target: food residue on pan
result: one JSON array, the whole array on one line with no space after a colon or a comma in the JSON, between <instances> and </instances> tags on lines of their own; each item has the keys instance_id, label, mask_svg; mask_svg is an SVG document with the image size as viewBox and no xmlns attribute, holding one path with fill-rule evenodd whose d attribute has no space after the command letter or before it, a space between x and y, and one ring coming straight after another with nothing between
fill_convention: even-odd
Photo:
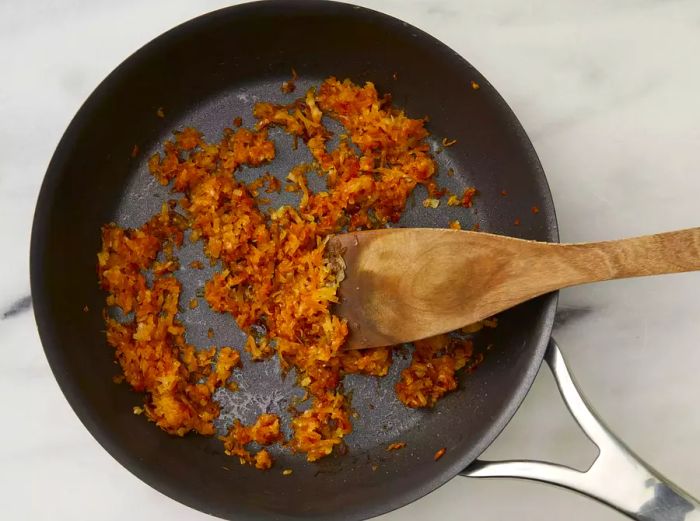
<instances>
[{"instance_id":1,"label":"food residue on pan","mask_svg":"<svg viewBox=\"0 0 700 521\"><path fill-rule=\"evenodd\" d=\"M498 319L494 317L486 319L468 325L461 328L461 331L466 334L473 334L483 329L484 327L489 328L493 328L497 327L498 323Z\"/></svg>"},{"instance_id":2,"label":"food residue on pan","mask_svg":"<svg viewBox=\"0 0 700 521\"><path fill-rule=\"evenodd\" d=\"M446 452L446 448L443 447L436 452L433 457L435 461L439 460L445 453Z\"/></svg>"},{"instance_id":3,"label":"food residue on pan","mask_svg":"<svg viewBox=\"0 0 700 521\"><path fill-rule=\"evenodd\" d=\"M479 193L475 187L470 187L465 189L462 195L460 203L466 208L471 208L473 205L473 198Z\"/></svg>"},{"instance_id":4,"label":"food residue on pan","mask_svg":"<svg viewBox=\"0 0 700 521\"><path fill-rule=\"evenodd\" d=\"M296 88L296 80L298 79L298 75L293 67L291 70L291 79L283 81L280 89L283 93L288 94L294 92Z\"/></svg>"},{"instance_id":5,"label":"food residue on pan","mask_svg":"<svg viewBox=\"0 0 700 521\"><path fill-rule=\"evenodd\" d=\"M386 450L388 451L392 451L399 450L405 447L407 443L403 442L394 442L387 446Z\"/></svg>"},{"instance_id":6,"label":"food residue on pan","mask_svg":"<svg viewBox=\"0 0 700 521\"><path fill-rule=\"evenodd\" d=\"M426 198L422 203L423 207L428 208L432 208L434 209L439 207L440 201L439 199L435 198Z\"/></svg>"},{"instance_id":7,"label":"food residue on pan","mask_svg":"<svg viewBox=\"0 0 700 521\"><path fill-rule=\"evenodd\" d=\"M235 418L226 433L220 436L226 453L255 468L266 470L275 464L267 447L278 443L314 461L346 448L342 439L352 431L350 398L342 386L344 376L352 373L381 377L387 374L395 348L342 351L348 331L347 322L332 314L340 279L326 252L329 235L347 230L379 228L398 221L414 188L422 185L439 198L446 192L433 182L437 167L429 151L424 119L413 119L391 104L389 96L380 96L372 83L361 85L330 78L287 105L259 102L252 111L257 123L253 129L243 128L239 117L218 142L207 142L196 128L179 130L149 162L150 173L163 185L180 194L179 202L163 203L161 210L138 229L125 229L110 223L102 228L102 248L98 255L99 282L107 294L107 307L120 309L123 320L105 312L107 339L130 387L145 394L144 415L169 434L182 436L190 432L211 436L217 434L214 424L221 410L213 395L220 389L235 390L234 369L244 370L238 348L197 348L185 340L185 327L178 317L182 285L174 274L180 267L174 253L188 230L191 241L200 241L205 255L216 270L198 296L217 312L230 314L248 335L244 348L254 361L276 357L284 373L296 369L297 383L305 392L306 409L287 418L265 412L248 426ZM474 366L471 338L458 335L442 335L416 342L411 362L402 372L395 388L398 399L409 407L430 407L457 386L457 371ZM272 164L277 152L267 132L276 126L305 143L315 162L296 166L287 175L287 191L299 193L299 203L262 212L255 194L280 191L280 180L268 172L247 185L236 176L243 167ZM331 135L321 120L326 116L344 125L346 132L332 151L328 145ZM312 191L306 176L313 171L324 178L326 190ZM476 190L468 187L458 202L468 208ZM430 196L425 207L437 208L440 199ZM282 421L291 428L291 437L283 435ZM191 269L202 269L202 261L192 261ZM198 307L198 299L191 299L190 308ZM397 441L389 451L404 447Z\"/></svg>"}]
</instances>

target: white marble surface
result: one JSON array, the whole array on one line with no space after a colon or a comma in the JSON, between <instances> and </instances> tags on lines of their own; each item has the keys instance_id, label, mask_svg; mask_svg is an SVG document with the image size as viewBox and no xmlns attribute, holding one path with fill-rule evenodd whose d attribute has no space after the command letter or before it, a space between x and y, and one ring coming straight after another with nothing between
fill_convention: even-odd
<instances>
[{"instance_id":1,"label":"white marble surface","mask_svg":"<svg viewBox=\"0 0 700 521\"><path fill-rule=\"evenodd\" d=\"M595 240L697 225L700 188L700 67L700 3L693 0L661 2L646 0L540 1L385 0L360 3L397 16L431 33L463 54L499 89L529 132L547 173L554 194L563 240ZM52 520L203 520L210 519L155 492L116 463L87 433L61 394L45 360L29 309L28 252L30 225L36 196L49 158L69 120L97 83L130 53L165 30L196 15L224 6L226 2L73 0L65 2L4 0L0 5L0 229L4 249L0 259L0 407L3 412L0 434L0 507L3 519ZM564 313L555 333L586 394L615 431L651 463L695 494L700 494L700 377L700 273L621 282L563 291L561 301ZM458 478L422 500L381 519L503 520L622 519L618 514L576 495L537 484L503 480L485 482ZM583 466L593 453L564 413L548 375L541 375L518 415L488 452L489 457L547 457Z\"/></svg>"}]
</instances>

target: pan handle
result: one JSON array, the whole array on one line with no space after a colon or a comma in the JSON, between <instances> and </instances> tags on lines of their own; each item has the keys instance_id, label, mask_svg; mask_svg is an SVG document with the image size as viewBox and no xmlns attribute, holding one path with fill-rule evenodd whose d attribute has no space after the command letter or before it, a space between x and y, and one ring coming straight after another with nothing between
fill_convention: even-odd
<instances>
[{"instance_id":1,"label":"pan handle","mask_svg":"<svg viewBox=\"0 0 700 521\"><path fill-rule=\"evenodd\" d=\"M577 388L556 342L551 339L545 357L568 409L585 434L599 449L599 455L585 472L557 464L537 461L509 461L493 462L477 460L460 474L464 476L481 478L504 477L528 479L552 484L578 492L606 504L633 519L641 521L700 521L700 502L669 481L643 461L609 430L590 407Z\"/></svg>"}]
</instances>

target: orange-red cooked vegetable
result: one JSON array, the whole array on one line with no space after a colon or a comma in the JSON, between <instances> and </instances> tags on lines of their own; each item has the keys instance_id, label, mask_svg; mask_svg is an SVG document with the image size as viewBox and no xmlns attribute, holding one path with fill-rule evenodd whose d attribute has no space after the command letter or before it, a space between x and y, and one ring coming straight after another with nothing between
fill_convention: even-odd
<instances>
[{"instance_id":1,"label":"orange-red cooked vegetable","mask_svg":"<svg viewBox=\"0 0 700 521\"><path fill-rule=\"evenodd\" d=\"M173 273L180 267L172 249L182 243L186 228L192 241L200 241L211 266L218 266L200 295L214 311L230 314L248 335L244 348L256 362L277 355L283 370L296 369L299 384L307 393L311 405L290 420L292 436L285 445L314 461L331 453L352 430L350 404L340 382L348 372L384 377L392 361L392 347L349 352L341 350L349 329L345 321L332 314L331 307L338 299L339 273L326 254L328 235L342 231L382 227L398 220L414 187L424 185L430 195L428 206L436 206L445 191L435 183L436 166L426 142L425 120L411 118L390 103L390 96L380 96L372 83L361 85L330 78L288 105L257 103L252 113L258 121L254 129L243 128L238 117L218 142L208 143L196 128L184 128L148 161L151 174L163 185L169 185L179 196L139 229L126 230L112 224L103 228L103 247L98 255L99 281L108 294L107 306L119 306L125 315L133 312L133 319L121 322L107 315L107 337L131 387L146 393L144 413L164 430L181 435L191 431L211 435L220 410L212 395L222 386L234 391L236 384L228 381L234 369L241 366L239 351L228 347L198 350L185 342L184 327L177 317L181 288ZM396 389L399 399L412 408L431 406L447 392L457 387L455 372L465 366L471 355L471 342L440 338L418 342L411 365L404 370ZM253 451L251 442L261 446L284 442L279 417L265 412L250 426L235 420L222 439L226 453L258 469L268 469L274 464L268 450ZM307 144L315 163L298 165L287 172L266 173L245 184L236 177L242 167L268 165L275 157L275 147L267 131L275 125ZM299 194L299 204L261 212L261 192L279 192L285 176L288 190ZM324 115L340 122L348 132L332 151L326 147L331 135L321 121ZM470 187L455 203L469 207L476 190ZM327 189L314 191L307 176L320 175ZM202 261L192 261L189 268L203 269ZM147 282L146 271L153 273L153 282ZM196 308L198 299L191 299L190 308Z\"/></svg>"}]
</instances>

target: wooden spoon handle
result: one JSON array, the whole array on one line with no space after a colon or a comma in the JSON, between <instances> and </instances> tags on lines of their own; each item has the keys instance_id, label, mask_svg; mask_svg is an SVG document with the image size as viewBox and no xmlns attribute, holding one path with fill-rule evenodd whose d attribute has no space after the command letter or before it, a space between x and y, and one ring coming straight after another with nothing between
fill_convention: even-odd
<instances>
[{"instance_id":1,"label":"wooden spoon handle","mask_svg":"<svg viewBox=\"0 0 700 521\"><path fill-rule=\"evenodd\" d=\"M612 241L576 244L552 244L533 251L536 257L534 267L549 272L551 290L584 283L631 277L644 276L700 270L700 228L689 229Z\"/></svg>"}]
</instances>

